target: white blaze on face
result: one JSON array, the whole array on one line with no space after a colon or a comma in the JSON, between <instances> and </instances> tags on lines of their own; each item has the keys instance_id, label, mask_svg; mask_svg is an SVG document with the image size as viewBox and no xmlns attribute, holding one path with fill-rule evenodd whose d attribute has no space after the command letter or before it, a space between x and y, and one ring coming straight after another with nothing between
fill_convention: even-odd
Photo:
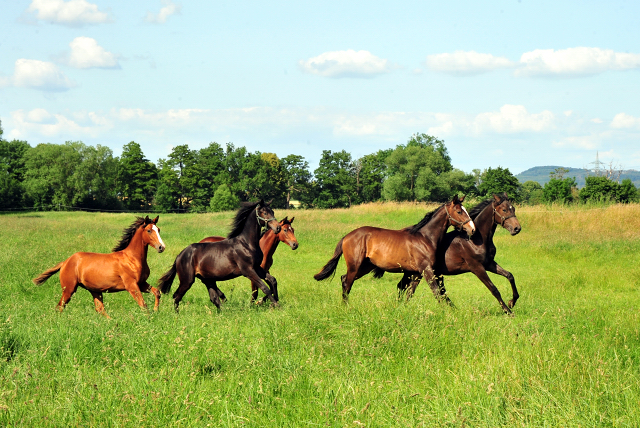
<instances>
[{"instance_id":1,"label":"white blaze on face","mask_svg":"<svg viewBox=\"0 0 640 428\"><path fill-rule=\"evenodd\" d=\"M153 232L154 230L160 243L162 247L166 247L166 246L163 241L159 233L159 230L156 225L153 225L152 228Z\"/></svg>"},{"instance_id":2,"label":"white blaze on face","mask_svg":"<svg viewBox=\"0 0 640 428\"><path fill-rule=\"evenodd\" d=\"M469 223L473 230L475 230L476 229L473 220L469 220L471 221ZM465 207L463 205L462 207L463 211L470 217Z\"/></svg>"}]
</instances>

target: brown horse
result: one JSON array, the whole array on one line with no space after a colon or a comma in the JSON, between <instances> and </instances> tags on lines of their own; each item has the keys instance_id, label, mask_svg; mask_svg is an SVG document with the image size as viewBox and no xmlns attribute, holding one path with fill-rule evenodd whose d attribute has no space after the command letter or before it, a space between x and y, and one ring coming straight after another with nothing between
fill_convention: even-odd
<instances>
[{"instance_id":1,"label":"brown horse","mask_svg":"<svg viewBox=\"0 0 640 428\"><path fill-rule=\"evenodd\" d=\"M277 286L277 280L269 273L270 268L273 264L273 256L280 242L285 243L290 246L292 250L296 250L299 245L294 233L294 229L291 224L293 223L295 216L290 220L286 217L279 222L281 229L279 233L275 233L273 230L269 229L262 235L259 242L260 248L263 253L263 258L261 266L267 273L266 280L272 287L273 294L276 300L279 301ZM216 236L211 236L201 240L200 243L209 242L218 242L224 240L224 237ZM258 296L258 284L251 282L252 292L251 302L256 300Z\"/></svg>"},{"instance_id":2,"label":"brown horse","mask_svg":"<svg viewBox=\"0 0 640 428\"><path fill-rule=\"evenodd\" d=\"M449 225L463 229L471 235L475 232L475 225L462 205L464 198L455 197L450 201L428 214L408 231L392 230L365 226L354 230L341 239L336 248L333 256L320 272L313 277L317 280L324 280L334 275L340 256L344 254L348 272L342 276L343 300L347 301L353 282L376 268L386 272L417 272L428 281L435 296L440 299L436 278L434 274L436 259L436 250ZM414 287L409 290L408 299L415 291L416 282Z\"/></svg>"},{"instance_id":3,"label":"brown horse","mask_svg":"<svg viewBox=\"0 0 640 428\"><path fill-rule=\"evenodd\" d=\"M263 259L263 255L259 244L261 227L268 227L276 233L280 233L280 226L268 204L261 200L256 203L245 202L237 212L232 226L232 230L226 239L218 242L194 243L185 248L176 258L172 267L159 279L159 287L164 294L169 292L174 279L177 273L179 280L179 287L173 295L175 309L178 311L179 304L186 292L190 289L196 278L200 279L208 289L210 300L220 310L221 301L227 300L224 294L217 286L216 281L224 281L241 276L245 276L260 287L273 304L277 306L277 301L269 287L264 282L267 273L260 265Z\"/></svg>"},{"instance_id":4,"label":"brown horse","mask_svg":"<svg viewBox=\"0 0 640 428\"><path fill-rule=\"evenodd\" d=\"M109 292L128 291L140 306L146 309L147 306L140 292L152 292L155 296L154 310L158 309L160 297L160 292L146 282L149 276L150 271L147 261L148 245L152 245L160 254L164 251L165 245L160 236L160 230L156 225L158 221L158 217L152 220L145 218L137 217L135 222L128 228L124 230L121 240L110 254L82 252L77 252L66 260L45 271L32 281L39 286L55 273L60 271L60 282L63 294L57 306L58 311L62 311L79 286L88 290L93 296L96 311L108 318L103 303L102 292Z\"/></svg>"},{"instance_id":5,"label":"brown horse","mask_svg":"<svg viewBox=\"0 0 640 428\"><path fill-rule=\"evenodd\" d=\"M477 233L469 237L467 234L457 231L447 233L437 251L435 274L438 278L440 295L443 299L448 300L445 289L443 275L456 275L469 272L473 273L482 281L499 303L505 313L510 314L519 296L513 275L504 269L495 262L496 248L493 242L493 238L497 225L501 225L513 236L521 232L521 225L516 217L515 209L505 192L483 201L471 210L470 215L477 228ZM488 276L487 271L501 275L508 279L512 288L513 296L506 306L499 291ZM420 281L416 274L407 272L398 284L399 298L416 281ZM383 271L376 271L373 276L382 277Z\"/></svg>"}]
</instances>

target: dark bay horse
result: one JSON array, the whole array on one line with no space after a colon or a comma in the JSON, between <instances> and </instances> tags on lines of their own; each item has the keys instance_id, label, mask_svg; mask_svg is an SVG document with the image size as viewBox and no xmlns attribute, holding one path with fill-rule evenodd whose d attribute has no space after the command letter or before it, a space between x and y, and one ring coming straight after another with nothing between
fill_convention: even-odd
<instances>
[{"instance_id":1,"label":"dark bay horse","mask_svg":"<svg viewBox=\"0 0 640 428\"><path fill-rule=\"evenodd\" d=\"M440 295L435 275L436 251L448 227L452 226L463 229L471 236L475 231L475 225L462 205L464 198L455 197L450 201L428 214L408 231L392 230L365 226L354 230L341 239L337 245L333 256L320 272L313 277L317 280L324 280L334 275L340 257L344 254L348 273L342 276L343 300L346 302L354 281L375 269L387 272L401 273L409 271L427 279L435 296L440 300ZM413 288L409 290L408 299L415 291L416 281Z\"/></svg>"},{"instance_id":2,"label":"dark bay horse","mask_svg":"<svg viewBox=\"0 0 640 428\"><path fill-rule=\"evenodd\" d=\"M263 254L259 244L261 227L268 227L276 233L280 233L280 226L268 204L261 200L256 203L247 202L243 204L236 214L232 224L232 229L226 239L218 242L194 243L185 248L177 257L172 267L159 279L159 286L162 292L166 294L170 291L174 279L177 273L179 280L179 287L173 295L175 309L178 311L179 303L197 278L201 280L207 288L211 302L220 310L221 301L227 300L223 292L218 288L216 282L228 280L241 276L245 276L260 287L273 304L277 306L277 301L268 285L264 283L266 272L260 265L263 259Z\"/></svg>"},{"instance_id":3,"label":"dark bay horse","mask_svg":"<svg viewBox=\"0 0 640 428\"><path fill-rule=\"evenodd\" d=\"M148 244L152 246L160 253L164 251L165 245L160 236L160 230L156 225L158 221L158 217L152 220L145 218L137 217L136 221L128 228L124 230L121 240L110 254L82 252L77 252L64 261L47 270L32 281L39 286L55 273L60 271L60 282L63 294L57 306L58 311L62 311L79 286L88 290L92 294L96 311L109 318L104 308L102 292L109 292L128 291L142 309L147 307L140 292L152 292L155 296L154 310L158 309L160 298L160 292L146 282L149 276L150 271L147 261Z\"/></svg>"},{"instance_id":4,"label":"dark bay horse","mask_svg":"<svg viewBox=\"0 0 640 428\"><path fill-rule=\"evenodd\" d=\"M276 278L270 274L270 269L273 264L273 256L280 242L286 243L292 250L296 250L299 245L292 226L295 217L290 218L286 217L279 223L281 229L279 233L275 233L273 230L269 229L262 235L259 242L260 248L263 253L263 258L261 266L267 273L266 280L272 287L272 292L276 300L279 301ZM216 236L211 236L199 241L200 243L209 242L218 242L224 240L224 237ZM252 292L251 302L256 300L258 296L259 285L251 282Z\"/></svg>"},{"instance_id":5,"label":"dark bay horse","mask_svg":"<svg viewBox=\"0 0 640 428\"><path fill-rule=\"evenodd\" d=\"M510 314L519 296L513 275L504 269L495 262L496 248L493 242L493 236L498 225L504 227L513 236L521 232L521 226L516 216L514 207L505 192L483 201L471 210L470 215L476 225L477 231L473 236L457 231L447 233L437 251L436 266L435 272L438 277L439 290L443 299L448 300L442 275L456 275L469 272L473 273L482 281L499 303L505 313ZM503 300L499 291L488 276L487 271L504 276L511 284L513 295L507 306ZM399 298L411 286L412 282L421 280L414 274L407 273L398 284ZM374 275L381 278L383 272L377 271Z\"/></svg>"}]
</instances>

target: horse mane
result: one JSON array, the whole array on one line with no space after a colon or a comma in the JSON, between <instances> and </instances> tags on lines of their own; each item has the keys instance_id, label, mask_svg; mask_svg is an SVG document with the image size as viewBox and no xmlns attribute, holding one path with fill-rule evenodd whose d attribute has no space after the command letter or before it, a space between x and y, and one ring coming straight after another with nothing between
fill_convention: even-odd
<instances>
[{"instance_id":1,"label":"horse mane","mask_svg":"<svg viewBox=\"0 0 640 428\"><path fill-rule=\"evenodd\" d=\"M140 217L136 217L136 220L127 228L123 232L122 238L121 238L120 242L116 245L112 251L113 252L121 251L128 247L135 233L140 226L145 223L145 218Z\"/></svg>"},{"instance_id":2,"label":"horse mane","mask_svg":"<svg viewBox=\"0 0 640 428\"><path fill-rule=\"evenodd\" d=\"M490 198L481 202L472 209L469 213L470 218L473 220L481 213L484 208L494 201L494 198ZM506 198L502 195L497 195L500 199L498 205L505 201Z\"/></svg>"},{"instance_id":3,"label":"horse mane","mask_svg":"<svg viewBox=\"0 0 640 428\"><path fill-rule=\"evenodd\" d=\"M431 220L434 214L444 206L444 204L439 207L434 210L434 211L427 213L421 221L413 226L405 229L411 234L415 234Z\"/></svg>"},{"instance_id":4,"label":"horse mane","mask_svg":"<svg viewBox=\"0 0 640 428\"><path fill-rule=\"evenodd\" d=\"M240 235L242 232L251 212L262 202L242 202L241 206L236 215L232 223L231 230L227 237L229 239Z\"/></svg>"}]
</instances>

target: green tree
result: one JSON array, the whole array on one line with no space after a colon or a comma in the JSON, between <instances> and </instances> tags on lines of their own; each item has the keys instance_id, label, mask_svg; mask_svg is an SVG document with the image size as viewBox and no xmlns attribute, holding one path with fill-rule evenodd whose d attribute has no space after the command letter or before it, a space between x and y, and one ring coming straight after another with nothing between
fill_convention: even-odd
<instances>
[{"instance_id":1,"label":"green tree","mask_svg":"<svg viewBox=\"0 0 640 428\"><path fill-rule=\"evenodd\" d=\"M349 207L355 194L355 175L354 166L349 153L344 150L337 152L332 152L329 150L323 150L322 156L318 167L314 172L315 179L317 180L317 190L318 194L313 203L316 207L323 208L328 208Z\"/></svg>"},{"instance_id":2,"label":"green tree","mask_svg":"<svg viewBox=\"0 0 640 428\"><path fill-rule=\"evenodd\" d=\"M356 171L356 185L358 198L358 202L371 202L380 200L382 197L384 182L387 177L387 168L386 160L393 150L391 148L386 150L378 150L378 152L366 155L356 161L355 167Z\"/></svg>"},{"instance_id":3,"label":"green tree","mask_svg":"<svg viewBox=\"0 0 640 428\"><path fill-rule=\"evenodd\" d=\"M632 180L628 178L623 180L620 186L618 193L618 200L623 203L638 202L640 198L638 191Z\"/></svg>"},{"instance_id":4,"label":"green tree","mask_svg":"<svg viewBox=\"0 0 640 428\"><path fill-rule=\"evenodd\" d=\"M551 178L544 186L543 194L545 202L558 202L562 203L571 202L573 199L572 192L572 188L576 187L576 182L575 178Z\"/></svg>"},{"instance_id":5,"label":"green tree","mask_svg":"<svg viewBox=\"0 0 640 428\"><path fill-rule=\"evenodd\" d=\"M439 140L434 137L423 134L414 134L406 145L399 145L386 157L386 163L388 167L388 176L394 180L387 179L383 187L383 197L388 200L429 200L433 194L441 194L443 189L436 189L438 178L443 174L449 172L453 169L449 155L443 141Z\"/></svg>"},{"instance_id":6,"label":"green tree","mask_svg":"<svg viewBox=\"0 0 640 428\"><path fill-rule=\"evenodd\" d=\"M585 178L586 185L580 191L579 196L582 201L604 202L613 201L617 201L618 199L620 188L620 184L617 183L604 176L590 176Z\"/></svg>"},{"instance_id":7,"label":"green tree","mask_svg":"<svg viewBox=\"0 0 640 428\"><path fill-rule=\"evenodd\" d=\"M213 142L207 147L199 150L194 166L195 186L192 203L194 210L199 211L208 206L210 201L215 191L225 180L225 154L224 149L217 143Z\"/></svg>"},{"instance_id":8,"label":"green tree","mask_svg":"<svg viewBox=\"0 0 640 428\"><path fill-rule=\"evenodd\" d=\"M239 202L238 198L232 193L229 187L225 184L221 184L216 190L210 202L210 209L215 212L228 211L237 209Z\"/></svg>"},{"instance_id":9,"label":"green tree","mask_svg":"<svg viewBox=\"0 0 640 428\"><path fill-rule=\"evenodd\" d=\"M165 212L169 212L178 211L178 200L179 196L178 187L178 172L173 168L173 164L171 161L164 159L158 159L157 172L158 177L157 182L157 189L154 195L153 204L155 208Z\"/></svg>"},{"instance_id":10,"label":"green tree","mask_svg":"<svg viewBox=\"0 0 640 428\"><path fill-rule=\"evenodd\" d=\"M478 187L479 195L482 197L489 197L494 194L499 194L506 192L510 198L515 201L520 201L520 184L516 177L510 172L508 168L497 167L496 169L489 167L482 175L481 182Z\"/></svg>"},{"instance_id":11,"label":"green tree","mask_svg":"<svg viewBox=\"0 0 640 428\"><path fill-rule=\"evenodd\" d=\"M293 199L300 199L300 195L307 193L309 194L312 176L309 170L308 162L301 156L292 154L282 159L282 165L285 184L286 197L285 206L287 210L290 206L290 201Z\"/></svg>"},{"instance_id":12,"label":"green tree","mask_svg":"<svg viewBox=\"0 0 640 428\"><path fill-rule=\"evenodd\" d=\"M40 144L25 153L25 173L24 186L26 194L33 201L34 207L49 208L54 205L61 207L71 206L74 199L75 187L71 179L75 170L82 160L81 154L77 151L72 143L68 142L63 145L49 144Z\"/></svg>"},{"instance_id":13,"label":"green tree","mask_svg":"<svg viewBox=\"0 0 640 428\"><path fill-rule=\"evenodd\" d=\"M25 199L23 183L25 171L25 153L31 148L26 141L15 140L7 141L0 138L0 210L4 210L12 208L19 208L25 205Z\"/></svg>"},{"instance_id":14,"label":"green tree","mask_svg":"<svg viewBox=\"0 0 640 428\"><path fill-rule=\"evenodd\" d=\"M536 181L528 180L521 185L521 202L533 205L539 204L544 202L544 191L542 186Z\"/></svg>"},{"instance_id":15,"label":"green tree","mask_svg":"<svg viewBox=\"0 0 640 428\"><path fill-rule=\"evenodd\" d=\"M121 207L116 195L115 185L116 181L117 160L113 156L111 149L102 145L92 146L87 146L80 142L70 143L80 155L81 159L70 178L70 185L73 190L73 196L71 200L71 205L84 208L109 209L116 209Z\"/></svg>"},{"instance_id":16,"label":"green tree","mask_svg":"<svg viewBox=\"0 0 640 428\"><path fill-rule=\"evenodd\" d=\"M121 155L117 162L117 171L116 190L120 199L125 207L132 210L146 210L152 202L156 190L158 175L158 171L155 165L147 159L145 157L139 144L133 141L124 145Z\"/></svg>"}]
</instances>

